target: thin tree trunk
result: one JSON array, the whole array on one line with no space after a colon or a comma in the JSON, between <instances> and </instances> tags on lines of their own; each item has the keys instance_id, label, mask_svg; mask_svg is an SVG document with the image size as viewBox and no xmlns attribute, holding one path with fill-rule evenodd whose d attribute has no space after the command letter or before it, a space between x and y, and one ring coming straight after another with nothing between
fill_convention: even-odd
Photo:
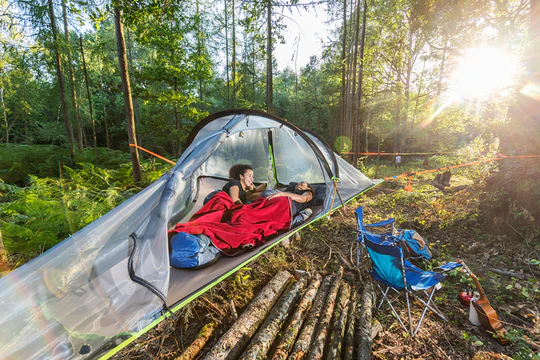
<instances>
[{"instance_id":1,"label":"thin tree trunk","mask_svg":"<svg viewBox=\"0 0 540 360\"><path fill-rule=\"evenodd\" d=\"M343 33L342 44L341 67L342 72L341 75L341 97L340 106L341 110L340 123L340 127L339 132L342 137L346 134L346 109L347 105L346 100L347 96L346 89L346 60L347 26L347 0L344 0L343 9L344 12L343 17Z\"/></svg>"},{"instance_id":2,"label":"thin tree trunk","mask_svg":"<svg viewBox=\"0 0 540 360\"><path fill-rule=\"evenodd\" d=\"M286 271L281 271L266 285L252 302L248 306L244 312L240 317L222 337L218 342L209 352L205 358L207 360L222 360L237 359L240 354L258 328L272 308L288 284L292 279L292 275Z\"/></svg>"},{"instance_id":3,"label":"thin tree trunk","mask_svg":"<svg viewBox=\"0 0 540 360\"><path fill-rule=\"evenodd\" d=\"M8 259L7 252L4 245L2 235L1 228L0 230L0 265L4 264L7 265L8 263Z\"/></svg>"},{"instance_id":4,"label":"thin tree trunk","mask_svg":"<svg viewBox=\"0 0 540 360\"><path fill-rule=\"evenodd\" d=\"M358 351L358 359L363 360L367 360L372 358L372 308L374 299L373 298L373 286L371 281L367 281L365 285L363 292L363 296L360 317L360 341Z\"/></svg>"},{"instance_id":5,"label":"thin tree trunk","mask_svg":"<svg viewBox=\"0 0 540 360\"><path fill-rule=\"evenodd\" d=\"M357 160L358 158L357 153L359 149L359 138L357 135L358 124L357 123L359 116L358 117L359 109L359 101L356 96L356 73L358 58L358 45L360 22L360 0L357 0L356 12L356 16L355 33L353 62L352 79L353 79L352 86L352 112L353 125L352 136L352 152L353 150L352 162L353 166L357 167ZM359 92L361 87L359 83Z\"/></svg>"},{"instance_id":6,"label":"thin tree trunk","mask_svg":"<svg viewBox=\"0 0 540 360\"><path fill-rule=\"evenodd\" d=\"M313 305L305 321L305 324L302 329L288 359L295 360L301 360L307 355L319 321L326 297L335 277L332 276L325 277L313 302Z\"/></svg>"},{"instance_id":7,"label":"thin tree trunk","mask_svg":"<svg viewBox=\"0 0 540 360\"><path fill-rule=\"evenodd\" d=\"M356 147L354 151L356 156L356 153L360 151L361 148L360 143L361 135L361 131L363 124L361 113L361 104L363 92L363 80L364 60L365 40L366 34L367 12L367 0L364 0L363 9L363 20L362 31L359 60L358 84L358 88L356 98L355 126L353 138L356 139L354 143ZM353 164L356 165L356 158L354 158Z\"/></svg>"},{"instance_id":8,"label":"thin tree trunk","mask_svg":"<svg viewBox=\"0 0 540 360\"><path fill-rule=\"evenodd\" d=\"M448 35L446 30L445 28L444 40L443 55L441 61L441 65L439 71L439 77L437 83L437 88L436 95L438 96L441 94L442 90L442 81L445 69L446 56L447 52L446 50L448 45L448 40L449 42Z\"/></svg>"},{"instance_id":9,"label":"thin tree trunk","mask_svg":"<svg viewBox=\"0 0 540 360\"><path fill-rule=\"evenodd\" d=\"M104 94L104 89L103 78L102 69L100 61L100 57L98 57L98 58L100 73L101 97L103 110L103 121L105 128L106 146L109 150L110 148L110 141L109 136L108 125L106 115L106 108Z\"/></svg>"},{"instance_id":10,"label":"thin tree trunk","mask_svg":"<svg viewBox=\"0 0 540 360\"><path fill-rule=\"evenodd\" d=\"M236 93L236 30L235 7L235 0L232 0L232 92L233 108L236 108L237 104Z\"/></svg>"},{"instance_id":11,"label":"thin tree trunk","mask_svg":"<svg viewBox=\"0 0 540 360\"><path fill-rule=\"evenodd\" d=\"M198 334L196 339L184 352L181 356L175 360L190 360L194 359L204 346L214 331L215 325L214 323L210 323L205 325Z\"/></svg>"},{"instance_id":12,"label":"thin tree trunk","mask_svg":"<svg viewBox=\"0 0 540 360\"><path fill-rule=\"evenodd\" d=\"M127 36L128 52L129 76L130 82L134 83L135 81L134 77L133 62L133 43L131 40L130 32L128 28L127 32ZM134 112L135 123L138 124L140 120L138 104L132 93L131 95L133 104Z\"/></svg>"},{"instance_id":13,"label":"thin tree trunk","mask_svg":"<svg viewBox=\"0 0 540 360\"><path fill-rule=\"evenodd\" d=\"M280 329L285 321L293 306L295 305L307 283L307 277L303 275L295 284L291 284L281 297L257 332L253 337L245 352L244 352L240 358L242 360L254 359L261 360L267 359L267 354Z\"/></svg>"},{"instance_id":14,"label":"thin tree trunk","mask_svg":"<svg viewBox=\"0 0 540 360\"><path fill-rule=\"evenodd\" d=\"M5 126L5 135L6 143L9 143L9 126L7 117L7 113L5 103L3 94L4 92L4 88L2 87L0 87L0 99L2 104L3 114Z\"/></svg>"},{"instance_id":15,"label":"thin tree trunk","mask_svg":"<svg viewBox=\"0 0 540 360\"><path fill-rule=\"evenodd\" d=\"M318 360L322 358L328 334L330 323L335 305L336 298L341 284L341 280L344 268L340 267L339 273L334 276L334 280L329 290L317 329L316 333L310 348L307 360Z\"/></svg>"},{"instance_id":16,"label":"thin tree trunk","mask_svg":"<svg viewBox=\"0 0 540 360\"><path fill-rule=\"evenodd\" d=\"M179 135L181 126L179 117L178 112L178 108L177 103L175 100L174 109L174 113L175 119L176 129ZM179 137L175 147L176 149L175 155L178 157L181 151L180 139ZM175 94L178 94L177 77L175 77L174 80L174 88Z\"/></svg>"},{"instance_id":17,"label":"thin tree trunk","mask_svg":"<svg viewBox=\"0 0 540 360\"><path fill-rule=\"evenodd\" d=\"M197 20L196 24L197 30L196 28L197 34L197 49L198 61L201 61L202 57L202 48L203 44L202 43L201 26L199 7L199 0L196 0L196 12ZM199 80L198 78L199 86L199 99L203 104L203 83L202 78L199 74Z\"/></svg>"},{"instance_id":18,"label":"thin tree trunk","mask_svg":"<svg viewBox=\"0 0 540 360\"><path fill-rule=\"evenodd\" d=\"M78 151L82 151L83 147L82 140L82 130L80 121L79 116L79 112L77 98L77 94L75 84L73 66L71 49L69 31L67 17L66 0L62 0L62 7L64 27L65 38L66 42L68 59L68 67L73 100L74 112L75 122L74 120L75 130L75 139L77 143Z\"/></svg>"},{"instance_id":19,"label":"thin tree trunk","mask_svg":"<svg viewBox=\"0 0 540 360\"><path fill-rule=\"evenodd\" d=\"M354 357L354 340L355 336L354 335L356 315L356 302L357 292L353 287L349 304L348 315L348 320L346 329L344 351L344 360L352 360Z\"/></svg>"},{"instance_id":20,"label":"thin tree trunk","mask_svg":"<svg viewBox=\"0 0 540 360\"><path fill-rule=\"evenodd\" d=\"M86 87L89 106L89 110L92 127L93 142L94 150L95 150L96 164L100 163L99 162L99 156L97 144L97 140L95 123L93 114L93 110L90 91L88 78L86 65L84 52L82 38L82 34L79 38L81 54L82 61Z\"/></svg>"},{"instance_id":21,"label":"thin tree trunk","mask_svg":"<svg viewBox=\"0 0 540 360\"><path fill-rule=\"evenodd\" d=\"M115 23L117 46L118 58L123 91L128 133L128 139L130 144L137 145L136 131L134 117L133 107L129 77L125 42L122 21L121 22L122 10L118 7L114 7L115 17ZM142 182L142 176L140 166L138 150L135 146L130 146L130 150L134 181L137 185Z\"/></svg>"},{"instance_id":22,"label":"thin tree trunk","mask_svg":"<svg viewBox=\"0 0 540 360\"><path fill-rule=\"evenodd\" d=\"M322 278L319 274L316 274L311 281L310 285L306 291L292 316L288 326L287 326L272 358L272 360L283 360L287 358L290 350L294 344L298 333L301 328L308 310L309 310L321 284Z\"/></svg>"},{"instance_id":23,"label":"thin tree trunk","mask_svg":"<svg viewBox=\"0 0 540 360\"><path fill-rule=\"evenodd\" d=\"M71 157L73 160L75 156L73 146L73 133L70 120L68 115L66 102L64 94L65 94L63 75L58 38L56 26L56 22L55 18L53 5L52 0L48 0L49 14L51 24L51 28L53 37L53 41L55 53L55 62L57 73L57 78L59 87L60 99L61 106L63 119L66 131L68 142L68 149Z\"/></svg>"},{"instance_id":24,"label":"thin tree trunk","mask_svg":"<svg viewBox=\"0 0 540 360\"><path fill-rule=\"evenodd\" d=\"M227 91L227 106L230 107L231 105L230 101L231 101L230 87L229 68L229 49L228 28L228 1L224 0L225 22L225 39L226 61L226 66L225 71L226 69Z\"/></svg>"},{"instance_id":25,"label":"thin tree trunk","mask_svg":"<svg viewBox=\"0 0 540 360\"><path fill-rule=\"evenodd\" d=\"M341 286L337 302L337 306L334 310L332 325L333 330L330 335L329 347L326 358L328 360L339 359L341 357L348 314L351 288L347 283L343 282Z\"/></svg>"},{"instance_id":26,"label":"thin tree trunk","mask_svg":"<svg viewBox=\"0 0 540 360\"><path fill-rule=\"evenodd\" d=\"M266 99L267 113L274 114L273 97L273 65L272 60L273 56L272 53L273 49L272 38L272 25L271 21L272 15L272 4L271 0L267 0L267 50L266 83Z\"/></svg>"}]
</instances>

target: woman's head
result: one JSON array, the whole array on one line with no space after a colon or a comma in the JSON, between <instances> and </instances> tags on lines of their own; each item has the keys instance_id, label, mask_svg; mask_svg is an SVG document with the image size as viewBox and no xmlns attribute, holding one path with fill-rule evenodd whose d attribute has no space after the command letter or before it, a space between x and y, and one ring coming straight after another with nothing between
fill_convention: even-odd
<instances>
[{"instance_id":1,"label":"woman's head","mask_svg":"<svg viewBox=\"0 0 540 360\"><path fill-rule=\"evenodd\" d=\"M251 166L246 164L236 164L231 167L229 171L229 176L231 179L238 180L242 183L248 187L252 187L254 180L254 175L253 170Z\"/></svg>"},{"instance_id":2,"label":"woman's head","mask_svg":"<svg viewBox=\"0 0 540 360\"><path fill-rule=\"evenodd\" d=\"M299 182L295 185L295 190L300 191L311 191L313 195L315 192L315 190L313 186L307 182L303 181Z\"/></svg>"}]
</instances>

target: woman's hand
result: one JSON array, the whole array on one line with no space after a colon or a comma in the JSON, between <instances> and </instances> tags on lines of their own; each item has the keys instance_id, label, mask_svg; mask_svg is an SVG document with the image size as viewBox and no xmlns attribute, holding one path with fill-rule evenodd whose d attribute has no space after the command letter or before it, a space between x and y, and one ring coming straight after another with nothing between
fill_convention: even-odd
<instances>
[{"instance_id":1,"label":"woman's hand","mask_svg":"<svg viewBox=\"0 0 540 360\"><path fill-rule=\"evenodd\" d=\"M269 196L268 195L268 199L270 199L278 197L287 196L287 194L283 192L280 192L273 194Z\"/></svg>"}]
</instances>

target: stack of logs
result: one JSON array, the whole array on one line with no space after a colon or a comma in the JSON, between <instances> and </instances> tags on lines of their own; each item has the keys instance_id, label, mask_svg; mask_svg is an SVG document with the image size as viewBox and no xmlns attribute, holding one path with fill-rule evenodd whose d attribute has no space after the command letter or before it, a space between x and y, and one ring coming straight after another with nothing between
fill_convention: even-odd
<instances>
[{"instance_id":1,"label":"stack of logs","mask_svg":"<svg viewBox=\"0 0 540 360\"><path fill-rule=\"evenodd\" d=\"M342 280L343 268L337 273L322 278L318 273L311 277L306 274L299 276L296 280L288 271L281 271L268 283L246 308L240 317L209 351L206 356L206 360L241 359L270 359L274 360L291 359L371 359L371 342L372 334L371 323L372 291L370 283L364 287L361 307L361 311L357 311L357 291ZM195 348L188 348L179 359L190 359L196 356L193 350L202 348L199 338ZM204 342L210 337L207 333L202 338ZM357 319L359 325L355 335Z\"/></svg>"}]
</instances>

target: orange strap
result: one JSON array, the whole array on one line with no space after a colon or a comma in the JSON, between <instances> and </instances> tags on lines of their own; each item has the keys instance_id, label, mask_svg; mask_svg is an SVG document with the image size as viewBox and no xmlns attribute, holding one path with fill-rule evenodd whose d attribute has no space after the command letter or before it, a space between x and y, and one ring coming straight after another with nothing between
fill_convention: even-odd
<instances>
[{"instance_id":1,"label":"orange strap","mask_svg":"<svg viewBox=\"0 0 540 360\"><path fill-rule=\"evenodd\" d=\"M157 154L146 149L135 144L129 144L129 146L134 147L141 150L146 152L150 154L173 165L177 164L176 163L168 159Z\"/></svg>"},{"instance_id":2,"label":"orange strap","mask_svg":"<svg viewBox=\"0 0 540 360\"><path fill-rule=\"evenodd\" d=\"M419 172L403 173L402 174L384 178L385 181L391 180L399 178L412 177L413 175L417 175L436 172L440 171L469 166L476 165L489 162L498 161L503 159L512 158L540 158L540 155L534 155L512 156L506 156L499 153L497 158L490 159L486 160L477 161L469 163L457 165L448 166L440 168L423 171Z\"/></svg>"}]
</instances>

